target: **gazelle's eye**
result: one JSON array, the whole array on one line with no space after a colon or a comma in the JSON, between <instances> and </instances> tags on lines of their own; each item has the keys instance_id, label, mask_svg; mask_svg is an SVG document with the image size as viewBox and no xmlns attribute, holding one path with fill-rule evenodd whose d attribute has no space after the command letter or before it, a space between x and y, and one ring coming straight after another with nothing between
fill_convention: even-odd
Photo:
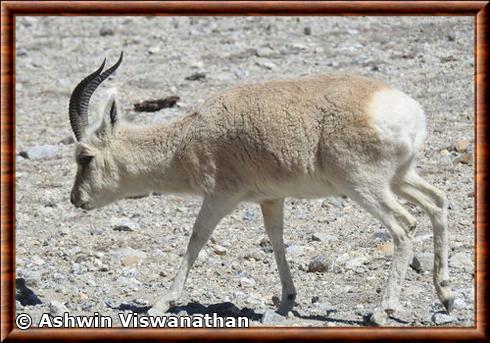
<instances>
[{"instance_id":1,"label":"gazelle's eye","mask_svg":"<svg viewBox=\"0 0 490 343\"><path fill-rule=\"evenodd\" d=\"M79 157L79 161L82 166L86 166L93 160L94 156L90 155L80 155Z\"/></svg>"}]
</instances>

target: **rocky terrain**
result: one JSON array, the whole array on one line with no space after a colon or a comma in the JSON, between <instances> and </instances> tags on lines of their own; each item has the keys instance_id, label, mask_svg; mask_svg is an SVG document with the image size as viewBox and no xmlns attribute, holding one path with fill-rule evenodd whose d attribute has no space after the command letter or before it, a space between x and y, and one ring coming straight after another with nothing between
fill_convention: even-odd
<instances>
[{"instance_id":1,"label":"rocky terrain","mask_svg":"<svg viewBox=\"0 0 490 343\"><path fill-rule=\"evenodd\" d=\"M432 236L429 220L416 206L405 204L418 220L415 249L420 264L409 269L401 297L403 310L394 315L389 326L474 326L474 136L473 43L474 23L471 17L56 17L16 17L16 149L16 250L18 285L17 313L32 314L35 324L43 312L90 315L96 312L116 318L119 311L144 312L170 285L183 254L201 201L197 197L177 195L153 195L139 199L128 199L88 213L70 205L69 196L75 173L72 138L68 117L68 100L73 87L107 57L109 65L115 62L122 50L126 53L122 67L94 94L91 106L91 122L97 123L109 89L116 88L126 120L136 123L161 123L191 112L213 92L243 82L322 72L351 72L382 79L412 95L427 110L429 137L419 158L419 171L426 179L444 191L450 200L450 271L457 298L455 311L449 316L442 311L431 282ZM270 244L266 238L258 204L243 204L221 222L190 273L184 298L170 312L184 314L216 312L222 315L244 314L252 318L252 325L319 326L360 326L379 300L388 274L393 246L387 230L349 199L288 200L285 209L287 255L298 292L296 310L278 324L272 318L261 321L262 313L275 307L281 288ZM178 95L176 105L156 112L135 112L135 103Z\"/></svg>"}]
</instances>

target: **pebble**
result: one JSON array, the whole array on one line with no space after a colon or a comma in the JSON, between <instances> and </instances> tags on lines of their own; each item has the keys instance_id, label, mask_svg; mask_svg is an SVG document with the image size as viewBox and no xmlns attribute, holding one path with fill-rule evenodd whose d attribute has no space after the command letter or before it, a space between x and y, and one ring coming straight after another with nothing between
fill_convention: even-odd
<instances>
[{"instance_id":1,"label":"pebble","mask_svg":"<svg viewBox=\"0 0 490 343\"><path fill-rule=\"evenodd\" d=\"M223 256L221 255L226 255L227 251L228 250L224 247L220 245L213 245L212 249L215 254L218 255Z\"/></svg>"},{"instance_id":2,"label":"pebble","mask_svg":"<svg viewBox=\"0 0 490 343\"><path fill-rule=\"evenodd\" d=\"M46 262L40 257L41 256L35 255L31 257L31 262L35 264L36 265L42 265Z\"/></svg>"},{"instance_id":3,"label":"pebble","mask_svg":"<svg viewBox=\"0 0 490 343\"><path fill-rule=\"evenodd\" d=\"M285 317L280 315L274 311L272 310L266 310L263 315L261 319L261 323L266 324L277 324L282 322L286 319Z\"/></svg>"},{"instance_id":4,"label":"pebble","mask_svg":"<svg viewBox=\"0 0 490 343\"><path fill-rule=\"evenodd\" d=\"M101 28L99 32L100 36L112 36L114 35L114 31L112 29L108 28Z\"/></svg>"},{"instance_id":5,"label":"pebble","mask_svg":"<svg viewBox=\"0 0 490 343\"><path fill-rule=\"evenodd\" d=\"M17 49L17 56L20 57L27 56L28 54L27 49L22 47L18 48Z\"/></svg>"},{"instance_id":6,"label":"pebble","mask_svg":"<svg viewBox=\"0 0 490 343\"><path fill-rule=\"evenodd\" d=\"M142 262L145 257L146 259L146 255L144 252L130 248L122 248L120 249L112 252L113 257L117 260L125 267L133 267L138 266Z\"/></svg>"},{"instance_id":7,"label":"pebble","mask_svg":"<svg viewBox=\"0 0 490 343\"><path fill-rule=\"evenodd\" d=\"M311 239L313 241L328 242L337 241L338 239L338 237L336 236L318 232L312 234Z\"/></svg>"},{"instance_id":8,"label":"pebble","mask_svg":"<svg viewBox=\"0 0 490 343\"><path fill-rule=\"evenodd\" d=\"M366 257L362 256L361 256L359 257L358 257L350 259L345 263L344 268L347 270L359 271L360 269L368 260Z\"/></svg>"},{"instance_id":9,"label":"pebble","mask_svg":"<svg viewBox=\"0 0 490 343\"><path fill-rule=\"evenodd\" d=\"M242 219L246 221L254 221L258 219L258 213L257 209L248 207L247 207L243 209L242 214Z\"/></svg>"},{"instance_id":10,"label":"pebble","mask_svg":"<svg viewBox=\"0 0 490 343\"><path fill-rule=\"evenodd\" d=\"M133 231L137 231L141 229L141 225L140 224L130 220L126 218L122 220L120 224L116 225L113 229L113 230L118 231L127 231L131 232Z\"/></svg>"},{"instance_id":11,"label":"pebble","mask_svg":"<svg viewBox=\"0 0 490 343\"><path fill-rule=\"evenodd\" d=\"M262 250L267 253L272 253L273 251L272 243L270 241L267 237L263 237L260 241L259 244Z\"/></svg>"},{"instance_id":12,"label":"pebble","mask_svg":"<svg viewBox=\"0 0 490 343\"><path fill-rule=\"evenodd\" d=\"M73 137L72 136L68 136L64 138L59 141L58 144L67 145L73 144L75 142Z\"/></svg>"},{"instance_id":13,"label":"pebble","mask_svg":"<svg viewBox=\"0 0 490 343\"><path fill-rule=\"evenodd\" d=\"M303 253L304 249L303 247L295 244L290 244L292 245L287 246L286 250L286 254L288 255L292 255L297 256L295 255L300 255Z\"/></svg>"},{"instance_id":14,"label":"pebble","mask_svg":"<svg viewBox=\"0 0 490 343\"><path fill-rule=\"evenodd\" d=\"M311 35L312 33L311 27L307 26L305 26L303 31L305 35Z\"/></svg>"},{"instance_id":15,"label":"pebble","mask_svg":"<svg viewBox=\"0 0 490 343\"><path fill-rule=\"evenodd\" d=\"M62 313L69 312L68 308L62 303L60 301L54 300L49 303L49 310L51 315L54 316L60 316L64 314Z\"/></svg>"},{"instance_id":16,"label":"pebble","mask_svg":"<svg viewBox=\"0 0 490 343\"><path fill-rule=\"evenodd\" d=\"M461 163L461 164L472 165L473 158L473 154L471 153L465 153L455 159L453 160L454 164Z\"/></svg>"},{"instance_id":17,"label":"pebble","mask_svg":"<svg viewBox=\"0 0 490 343\"><path fill-rule=\"evenodd\" d=\"M151 55L158 54L160 51L160 47L156 46L153 46L148 49L148 53Z\"/></svg>"},{"instance_id":18,"label":"pebble","mask_svg":"<svg viewBox=\"0 0 490 343\"><path fill-rule=\"evenodd\" d=\"M473 270L473 265L474 265L473 261L466 253L462 252L459 252L450 257L449 262L450 266L455 268L462 269L468 272Z\"/></svg>"},{"instance_id":19,"label":"pebble","mask_svg":"<svg viewBox=\"0 0 490 343\"><path fill-rule=\"evenodd\" d=\"M308 266L308 272L317 272L319 273L328 271L329 263L329 262L325 256L321 255L314 257L309 263Z\"/></svg>"},{"instance_id":20,"label":"pebble","mask_svg":"<svg viewBox=\"0 0 490 343\"><path fill-rule=\"evenodd\" d=\"M206 78L206 73L202 72L197 72L185 77L185 80L191 81L202 80Z\"/></svg>"},{"instance_id":21,"label":"pebble","mask_svg":"<svg viewBox=\"0 0 490 343\"><path fill-rule=\"evenodd\" d=\"M264 58L258 58L256 62L256 64L269 70L277 70L278 68L276 64L269 60Z\"/></svg>"},{"instance_id":22,"label":"pebble","mask_svg":"<svg viewBox=\"0 0 490 343\"><path fill-rule=\"evenodd\" d=\"M257 48L255 54L259 57L264 57L272 55L274 52L274 50L268 47L259 47L261 48Z\"/></svg>"},{"instance_id":23,"label":"pebble","mask_svg":"<svg viewBox=\"0 0 490 343\"><path fill-rule=\"evenodd\" d=\"M446 149L444 149L440 151L440 154L443 156L449 156L450 154L450 152Z\"/></svg>"},{"instance_id":24,"label":"pebble","mask_svg":"<svg viewBox=\"0 0 490 343\"><path fill-rule=\"evenodd\" d=\"M256 283L256 281L252 278L245 277L241 277L240 280L240 285L243 286L254 286Z\"/></svg>"},{"instance_id":25,"label":"pebble","mask_svg":"<svg viewBox=\"0 0 490 343\"><path fill-rule=\"evenodd\" d=\"M468 151L470 144L469 140L462 138L464 139L459 139L455 142L454 147L456 151L461 153L466 152Z\"/></svg>"},{"instance_id":26,"label":"pebble","mask_svg":"<svg viewBox=\"0 0 490 343\"><path fill-rule=\"evenodd\" d=\"M450 323L454 321L454 318L450 315L444 313L438 312L433 315L431 319L436 325L441 325Z\"/></svg>"},{"instance_id":27,"label":"pebble","mask_svg":"<svg viewBox=\"0 0 490 343\"><path fill-rule=\"evenodd\" d=\"M134 290L137 290L142 283L140 281L133 277L129 277L121 276L117 279L117 283L121 286L125 288L130 288Z\"/></svg>"},{"instance_id":28,"label":"pebble","mask_svg":"<svg viewBox=\"0 0 490 343\"><path fill-rule=\"evenodd\" d=\"M43 145L41 146L35 146L29 147L19 153L20 156L29 159L33 160L44 159L53 159L61 156L61 150L59 146L55 145Z\"/></svg>"},{"instance_id":29,"label":"pebble","mask_svg":"<svg viewBox=\"0 0 490 343\"><path fill-rule=\"evenodd\" d=\"M393 254L394 250L394 246L392 242L391 241L387 241L381 243L376 246L375 250L380 253L386 256L389 256Z\"/></svg>"},{"instance_id":30,"label":"pebble","mask_svg":"<svg viewBox=\"0 0 490 343\"><path fill-rule=\"evenodd\" d=\"M430 272L433 268L433 260L434 258L432 253L419 253L415 256L414 256L410 266L413 269L418 273Z\"/></svg>"},{"instance_id":31,"label":"pebble","mask_svg":"<svg viewBox=\"0 0 490 343\"><path fill-rule=\"evenodd\" d=\"M454 308L457 309L465 309L467 307L467 303L466 302L463 298L459 297L457 297L454 302Z\"/></svg>"}]
</instances>

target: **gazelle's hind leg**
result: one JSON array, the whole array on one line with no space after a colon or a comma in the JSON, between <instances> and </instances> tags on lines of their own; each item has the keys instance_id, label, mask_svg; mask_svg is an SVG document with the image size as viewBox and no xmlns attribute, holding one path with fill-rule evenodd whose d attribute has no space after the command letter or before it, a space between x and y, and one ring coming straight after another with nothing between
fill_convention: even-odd
<instances>
[{"instance_id":1,"label":"gazelle's hind leg","mask_svg":"<svg viewBox=\"0 0 490 343\"><path fill-rule=\"evenodd\" d=\"M399 295L408 265L413 256L411 237L410 232L415 224L415 220L401 204L400 204L391 190L389 184L387 184L380 189L352 188L351 194L347 194L362 207L383 223L387 227L391 234L394 242L394 251L390 274L388 280L382 299L381 303L376 309L370 319L373 325L384 325L388 315L394 313L399 306Z\"/></svg>"},{"instance_id":2,"label":"gazelle's hind leg","mask_svg":"<svg viewBox=\"0 0 490 343\"><path fill-rule=\"evenodd\" d=\"M444 193L421 178L413 169L409 169L403 178L399 179L392 187L397 194L423 208L425 212L429 215L433 228L434 256L434 265L433 278L436 291L439 298L449 314L453 307L455 297L451 290L448 267L448 224L447 220L448 210L448 203Z\"/></svg>"}]
</instances>

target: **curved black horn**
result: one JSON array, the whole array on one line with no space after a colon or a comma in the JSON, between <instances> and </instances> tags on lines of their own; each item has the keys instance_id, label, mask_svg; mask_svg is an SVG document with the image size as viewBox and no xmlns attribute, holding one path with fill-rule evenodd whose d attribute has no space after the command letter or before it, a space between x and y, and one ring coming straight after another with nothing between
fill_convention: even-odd
<instances>
[{"instance_id":1,"label":"curved black horn","mask_svg":"<svg viewBox=\"0 0 490 343\"><path fill-rule=\"evenodd\" d=\"M99 69L84 79L75 89L70 100L70 121L77 140L81 139L85 133L85 130L88 125L88 108L91 96L99 85L117 69L121 63L123 58L123 52L121 52L119 59L114 65L101 74L101 72L105 64L105 60Z\"/></svg>"},{"instance_id":2,"label":"curved black horn","mask_svg":"<svg viewBox=\"0 0 490 343\"><path fill-rule=\"evenodd\" d=\"M75 135L77 140L79 140L83 137L85 130L88 125L88 116L83 117L80 108L80 99L84 89L101 73L105 65L106 58L97 70L86 77L76 86L71 95L69 105L69 116L72 129Z\"/></svg>"}]
</instances>

